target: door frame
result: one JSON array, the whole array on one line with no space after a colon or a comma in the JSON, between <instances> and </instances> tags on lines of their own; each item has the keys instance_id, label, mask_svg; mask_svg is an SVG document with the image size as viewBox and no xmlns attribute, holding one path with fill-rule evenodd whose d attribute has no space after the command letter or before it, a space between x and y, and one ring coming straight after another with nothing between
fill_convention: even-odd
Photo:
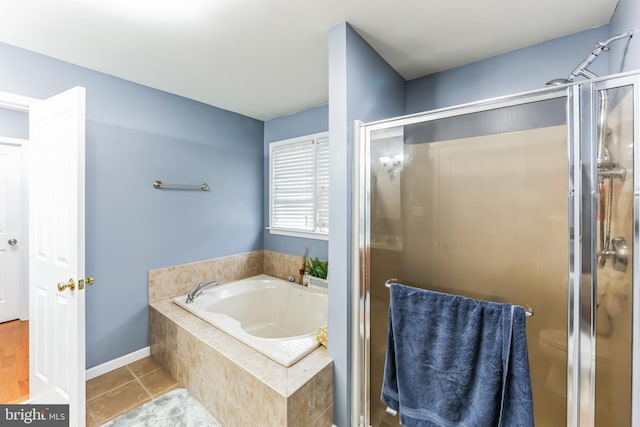
<instances>
[{"instance_id":1,"label":"door frame","mask_svg":"<svg viewBox=\"0 0 640 427\"><path fill-rule=\"evenodd\" d=\"M24 197L22 197L22 208L24 213L28 213L28 181L28 168L29 162L28 157L28 139L8 138L3 137L1 142L22 147L22 189ZM16 111L28 113L31 105L41 100L38 99L0 91L0 108ZM28 248L28 221L24 221L21 228L22 241L21 246L25 248L26 256L21 257L20 276L28 281ZM29 319L29 286L20 288L19 295L19 318L24 321Z\"/></svg>"},{"instance_id":2,"label":"door frame","mask_svg":"<svg viewBox=\"0 0 640 427\"><path fill-rule=\"evenodd\" d=\"M636 252L640 246L640 121L637 114L640 109L640 73L636 71L579 82L574 88L579 107L579 127L573 141L581 146L575 158L579 165L575 170L574 181L581 186L582 201L575 199L576 230L582 238L575 242L574 252L583 258L575 263L581 266L581 270L576 269L575 280L578 291L575 300L577 309L574 315L574 322L579 338L575 344L578 349L574 349L579 364L576 368L580 373L578 399L580 406L573 417L581 424L589 426L595 423L596 377L596 356L597 266L597 241L598 233L596 229L597 205L597 183L598 177L596 145L597 137L599 91L629 86L633 87L633 166L632 236L628 238L633 256L629 266L632 270L631 277L631 353L631 427L640 427L640 259ZM581 404L588 401L588 405Z\"/></svg>"},{"instance_id":3,"label":"door frame","mask_svg":"<svg viewBox=\"0 0 640 427\"><path fill-rule=\"evenodd\" d=\"M27 113L28 114L32 105L42 100L6 92L0 91L0 108ZM29 139L2 138L2 140L13 144L22 146L24 150L22 158L22 177L23 203L23 212L28 213L28 198L29 185L28 181L29 161ZM28 286L20 290L20 319L24 320L29 318L29 295L30 287ZM22 239L27 250L29 249L28 243L29 239L29 226L28 221L24 221L22 227ZM23 258L23 264L21 272L28 281L29 257L27 251L27 256ZM30 364L33 359L30 348Z\"/></svg>"},{"instance_id":4,"label":"door frame","mask_svg":"<svg viewBox=\"0 0 640 427\"><path fill-rule=\"evenodd\" d=\"M385 286L380 283L370 284L371 224L370 206L371 202L371 145L373 132L401 126L459 116L561 98L566 98L570 104L571 93L567 87L562 86L541 89L529 92L484 100L471 103L367 123L354 122L353 177L352 222L353 226L352 247L352 332L352 378L351 421L353 426L366 427L371 425L371 406L370 402L371 388L370 380L371 362L370 348L371 342L371 286ZM567 383L572 385L574 373L572 369L567 369ZM568 412L574 412L575 404L568 402ZM569 298L569 312L573 312L573 300ZM574 338L569 330L570 343ZM572 220L569 214L570 227Z\"/></svg>"},{"instance_id":5,"label":"door frame","mask_svg":"<svg viewBox=\"0 0 640 427\"><path fill-rule=\"evenodd\" d=\"M0 108L10 109L11 110L23 112L28 112L31 106L35 103L41 101L40 99L28 97L0 91Z\"/></svg>"},{"instance_id":6,"label":"door frame","mask_svg":"<svg viewBox=\"0 0 640 427\"><path fill-rule=\"evenodd\" d=\"M20 149L20 157L21 161L19 190L21 194L21 207L23 215L28 214L28 199L26 191L28 188L28 156L26 151L28 139L16 138L0 136L0 144L17 147ZM28 231L28 221L22 221L19 232L20 240L19 244L21 249L19 269L18 273L20 278L19 283L23 283L28 282L29 252ZM29 286L20 286L18 293L18 312L19 320L24 321L29 319ZM0 104L0 108L9 109L4 107Z\"/></svg>"}]
</instances>

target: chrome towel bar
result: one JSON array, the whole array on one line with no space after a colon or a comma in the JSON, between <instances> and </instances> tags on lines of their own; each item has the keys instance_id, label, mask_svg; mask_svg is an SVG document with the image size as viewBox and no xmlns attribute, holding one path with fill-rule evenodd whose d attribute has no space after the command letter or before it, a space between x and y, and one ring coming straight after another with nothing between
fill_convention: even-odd
<instances>
[{"instance_id":1,"label":"chrome towel bar","mask_svg":"<svg viewBox=\"0 0 640 427\"><path fill-rule=\"evenodd\" d=\"M533 308L530 306L526 305L522 307L524 308L526 317L532 317L534 314ZM391 284L398 283L398 279L393 279L393 278L385 281L385 286L386 288L390 288Z\"/></svg>"},{"instance_id":2,"label":"chrome towel bar","mask_svg":"<svg viewBox=\"0 0 640 427\"><path fill-rule=\"evenodd\" d=\"M153 187L156 189L167 189L190 190L194 190L209 191L209 187L207 183L205 183L198 185L176 184L166 184L161 181L157 180L153 182Z\"/></svg>"}]
</instances>

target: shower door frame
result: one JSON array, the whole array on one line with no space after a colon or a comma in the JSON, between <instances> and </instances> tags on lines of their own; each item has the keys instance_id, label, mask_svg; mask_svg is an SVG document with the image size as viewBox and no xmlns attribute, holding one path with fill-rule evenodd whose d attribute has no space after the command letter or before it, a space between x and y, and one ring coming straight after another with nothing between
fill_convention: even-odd
<instances>
[{"instance_id":1,"label":"shower door frame","mask_svg":"<svg viewBox=\"0 0 640 427\"><path fill-rule=\"evenodd\" d=\"M640 196L640 122L640 73L634 72L585 81L558 87L544 89L368 123L356 121L354 125L352 280L352 426L370 427L370 296L371 214L371 135L374 131L536 102L566 97L567 103L568 220L567 236L569 249L567 328L567 426L593 426L595 422L595 353L596 259L596 155L595 150L597 118L596 98L597 90L633 85L634 108L633 133L634 152L633 249L640 248L639 204ZM640 427L640 316L633 315L632 322L632 427ZM640 292L637 288L640 281L640 257L634 254L632 262L633 274L633 314L640 306Z\"/></svg>"},{"instance_id":2,"label":"shower door frame","mask_svg":"<svg viewBox=\"0 0 640 427\"><path fill-rule=\"evenodd\" d=\"M582 278L590 277L580 283L582 298L579 303L580 311L575 315L576 320L585 323L580 314L590 313L591 325L580 325L581 336L587 338L587 344L580 344L583 351L588 344L592 357L586 358L583 354L580 362L590 366L580 371L580 402L586 401L590 404L578 409L581 416L579 426L591 426L595 423L596 393L595 367L596 345L597 257L596 205L597 201L597 134L598 96L599 91L631 86L633 90L633 200L632 235L630 239L633 243L631 267L632 271L632 324L631 337L632 341L631 410L631 427L640 427L640 257L638 253L640 240L640 73L632 72L583 82L579 85L580 107L581 116L579 121L583 137L576 141L582 144L578 154L582 153L581 168L582 172L583 198L581 217L582 254L589 253L590 260L582 263ZM576 241L576 251L580 247ZM587 423L583 422L586 416ZM590 417L593 421L588 423Z\"/></svg>"}]
</instances>

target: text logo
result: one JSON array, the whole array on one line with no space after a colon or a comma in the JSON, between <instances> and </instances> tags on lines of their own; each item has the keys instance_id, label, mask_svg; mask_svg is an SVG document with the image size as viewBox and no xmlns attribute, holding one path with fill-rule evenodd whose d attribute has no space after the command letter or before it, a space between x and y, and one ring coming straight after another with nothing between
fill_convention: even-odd
<instances>
[{"instance_id":1,"label":"text logo","mask_svg":"<svg viewBox=\"0 0 640 427\"><path fill-rule=\"evenodd\" d=\"M0 426L24 426L69 427L69 405L45 405L17 404L15 405L0 405Z\"/></svg>"}]
</instances>

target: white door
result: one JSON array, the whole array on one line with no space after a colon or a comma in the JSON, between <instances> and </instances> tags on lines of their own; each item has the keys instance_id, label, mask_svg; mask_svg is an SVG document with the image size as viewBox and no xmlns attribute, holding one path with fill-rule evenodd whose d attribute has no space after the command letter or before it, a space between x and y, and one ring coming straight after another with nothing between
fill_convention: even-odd
<instances>
[{"instance_id":1,"label":"white door","mask_svg":"<svg viewBox=\"0 0 640 427\"><path fill-rule=\"evenodd\" d=\"M85 181L85 89L78 87L32 105L29 111L29 214L30 256L29 260L30 308L30 403L70 404L70 427L80 426L85 424L85 303L84 290L80 290L79 281L85 277L85 235L84 231ZM66 284L74 283L74 289L58 290L58 283Z\"/></svg>"},{"instance_id":2,"label":"white door","mask_svg":"<svg viewBox=\"0 0 640 427\"><path fill-rule=\"evenodd\" d=\"M27 255L21 248L27 248L22 239L21 231L23 226L22 182L22 147L8 140L0 139L0 323L19 318L20 309L19 300L19 291L23 285L21 275L22 262L20 258Z\"/></svg>"}]
</instances>

